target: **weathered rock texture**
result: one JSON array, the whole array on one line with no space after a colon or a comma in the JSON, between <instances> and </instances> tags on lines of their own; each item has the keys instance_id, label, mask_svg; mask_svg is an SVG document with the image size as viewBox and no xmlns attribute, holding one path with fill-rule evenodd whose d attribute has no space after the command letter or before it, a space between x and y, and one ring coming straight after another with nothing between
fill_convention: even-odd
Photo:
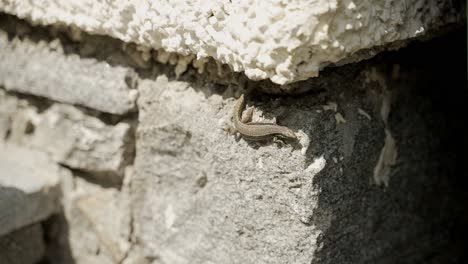
<instances>
[{"instance_id":1,"label":"weathered rock texture","mask_svg":"<svg viewBox=\"0 0 468 264\"><path fill-rule=\"evenodd\" d=\"M0 228L0 245L7 249L18 242L25 249L36 243L38 251L24 256L26 263L41 258L44 263L113 263L132 264L155 263L305 263L465 263L468 259L464 250L467 218L466 171L467 128L464 105L468 97L466 87L466 38L464 30L365 62L322 71L321 77L291 84L299 91L311 90L299 96L275 96L258 93L257 87L270 86L281 91L283 87L269 83L227 79L217 83L191 69L179 76L170 73L172 69L143 58L137 47L111 38L76 34L76 29L62 30L60 26L34 27L14 18L0 14L0 35L6 43L0 47L13 52L16 45L41 54L41 44L61 62L73 57L72 65L90 61L109 72L134 72L127 85L139 94L133 114L129 110L112 112L104 100L92 105L71 101L33 89L56 81L52 78L31 82L27 90L0 89ZM275 121L294 130L300 139L296 142L267 141L251 142L228 133L235 99L244 92L248 105L255 106L254 121ZM97 73L67 75L68 82L80 82L86 75L91 83L103 80ZM49 56L30 56L30 60L17 56L29 65L48 65ZM20 78L35 74L35 69L30 67L7 69ZM0 248L0 264L21 260ZM31 227L36 228L29 242L20 234ZM39 2L22 3L26 15ZM1 6L15 6L18 1L2 1ZM121 84L124 74L116 74L116 81ZM57 10L52 4L49 10L52 18ZM431 10L437 10L445 3L439 2ZM174 69L181 74L181 64Z\"/></svg>"},{"instance_id":2,"label":"weathered rock texture","mask_svg":"<svg viewBox=\"0 0 468 264\"><path fill-rule=\"evenodd\" d=\"M87 32L112 36L127 42L134 42L148 48L145 57L150 58L150 48L192 56L180 59L183 66L195 58L194 65L203 71L204 60L210 57L221 63L227 64L235 71L242 71L253 80L270 79L274 82L280 84L306 79L315 76L327 65L339 62L360 51L415 37L449 23L459 22L463 20L462 4L458 1L415 0L411 1L390 1L386 0L374 1L323 0L319 1L242 1L202 0L194 2L190 0L166 1L128 1L118 0L98 2L94 1L37 1L5 0L0 3L0 10L44 25L57 24L72 25ZM164 52L158 56L160 61L167 61L169 56ZM354 59L363 59L373 54L367 54Z\"/></svg>"},{"instance_id":3,"label":"weathered rock texture","mask_svg":"<svg viewBox=\"0 0 468 264\"><path fill-rule=\"evenodd\" d=\"M64 219L56 219L53 224L58 231L54 240L68 240L68 245L53 244L47 257L50 263L69 263L70 257L71 256L77 263L103 263L120 263L125 257L130 247L130 232L131 228L130 219L131 215L129 206L130 202L128 187L125 187L120 191L115 188L106 188L86 181L79 177L74 177L71 188L67 188L64 197ZM70 251L70 256L61 253L68 250Z\"/></svg>"},{"instance_id":4,"label":"weathered rock texture","mask_svg":"<svg viewBox=\"0 0 468 264\"><path fill-rule=\"evenodd\" d=\"M117 263L123 260L130 247L129 239L130 235L129 180L125 181L119 190L116 185L123 180L114 176L124 176L124 169L118 170L118 174L113 174L102 177L103 172L111 172L103 169L115 163L117 167L121 166L120 160L125 149L133 149L132 141L125 141L120 138L111 138L113 142L98 140L129 129L128 124L119 123L112 125L103 124L99 119L88 115L73 106L54 104L41 113L31 99L21 99L0 90L0 105L7 106L10 111L0 108L0 118L8 120L6 128L2 128L8 136L2 139L8 143L2 143L0 149L0 213L0 236L27 225L43 221L54 213L60 213L60 217L55 215L46 228L48 247L46 258L51 263ZM59 166L56 162L87 172L74 171L73 175L67 170ZM126 178L131 177L131 169L126 169ZM36 149L27 149L18 145L33 147ZM96 169L93 164L99 165Z\"/></svg>"},{"instance_id":5,"label":"weathered rock texture","mask_svg":"<svg viewBox=\"0 0 468 264\"><path fill-rule=\"evenodd\" d=\"M0 108L0 120L4 120L0 125L0 130L8 142L35 148L43 151L51 155L52 159L68 167L79 170L98 174L104 177L116 177L115 181L120 181L123 175L125 167L131 161L133 153L133 137L131 125L125 121L110 125L95 117L88 115L81 109L68 105L56 104L51 106L44 111L40 112L35 105L31 105L25 100L20 100L0 90L0 103L5 106Z\"/></svg>"},{"instance_id":6,"label":"weathered rock texture","mask_svg":"<svg viewBox=\"0 0 468 264\"><path fill-rule=\"evenodd\" d=\"M54 45L44 42L35 43L31 40L17 38L10 41L6 33L2 31L0 37L0 84L8 90L50 98L62 102L81 105L101 111L116 114L123 114L134 110L137 93L134 87L134 72L125 67L117 66L110 67L107 62L100 62L95 59L81 59L75 54L67 55L57 40Z\"/></svg>"},{"instance_id":7,"label":"weathered rock texture","mask_svg":"<svg viewBox=\"0 0 468 264\"><path fill-rule=\"evenodd\" d=\"M89 116L73 106L61 105L54 105L40 115L40 119L37 123L31 141L33 146L49 153L55 160L72 168L97 173L121 175L123 174L124 167L127 163L128 155L133 149L131 145L131 128L130 124L121 122L114 125L107 125L97 118Z\"/></svg>"},{"instance_id":8,"label":"weathered rock texture","mask_svg":"<svg viewBox=\"0 0 468 264\"><path fill-rule=\"evenodd\" d=\"M392 263L443 262L453 254L460 258L462 250L453 244L453 230L463 223L462 202L449 194L462 180L460 140L467 144L461 133L467 129L462 124L461 104L455 103L451 97L437 95L438 84L447 79L461 99L465 97L463 67L454 71L431 65L429 61L440 57L425 58L431 49L422 49L414 54L375 64L348 66L328 73L318 91L297 97L273 98L254 93L249 95L248 104L257 106L256 120L276 118L278 122L298 132L301 140L297 144L254 143L229 135L223 130L229 125L235 96L242 92L233 86L213 89L211 85L197 85L193 82L172 81L163 76L156 77L156 82L150 79L140 82L139 115L133 188L134 217L134 235L139 243L135 248L148 259L156 259L164 263ZM440 65L459 55L452 53Z\"/></svg>"},{"instance_id":9,"label":"weathered rock texture","mask_svg":"<svg viewBox=\"0 0 468 264\"><path fill-rule=\"evenodd\" d=\"M147 252L152 253L149 257L158 258L165 263L282 263L287 262L306 263L312 259L317 237L320 233L314 225L306 225L299 220L307 217L301 213L307 210L306 202L301 195L313 191L312 182L316 173L320 170L307 172L303 167L305 159L300 150L287 145L281 148L273 144L257 148L242 140L238 142L223 130L223 122L228 122L234 100L224 100L222 94L217 94L208 88L194 89L189 83L170 82L164 77L160 77L154 82L142 82L140 86L138 139L133 195L136 203L134 211L135 235ZM287 125L297 129L299 117L285 103L276 113L292 113ZM160 239L154 240L155 235Z\"/></svg>"}]
</instances>

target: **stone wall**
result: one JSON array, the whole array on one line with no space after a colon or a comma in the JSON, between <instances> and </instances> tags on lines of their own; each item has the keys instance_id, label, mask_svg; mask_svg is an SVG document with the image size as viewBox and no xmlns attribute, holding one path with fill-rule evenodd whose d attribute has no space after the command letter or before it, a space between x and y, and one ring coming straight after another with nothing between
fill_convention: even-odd
<instances>
[{"instance_id":1,"label":"stone wall","mask_svg":"<svg viewBox=\"0 0 468 264\"><path fill-rule=\"evenodd\" d=\"M0 263L177 263L457 263L465 261L464 242L467 223L465 151L467 146L464 102L468 99L466 87L466 32L458 25L442 36L423 43L414 43L397 52L387 52L371 60L324 70L320 77L293 84L287 88L298 93L282 96L267 94L261 91L282 91L283 87L266 81L256 82L209 62L203 74L189 64L183 74L173 66L145 59L138 46L108 37L80 32L76 39L76 29L60 26L35 26L14 16L1 14L0 22ZM254 121L275 121L292 129L299 136L297 141L274 140L254 142L229 134L234 99L246 93L247 105L255 106Z\"/></svg>"},{"instance_id":2,"label":"stone wall","mask_svg":"<svg viewBox=\"0 0 468 264\"><path fill-rule=\"evenodd\" d=\"M77 33L81 30L95 34L107 35L125 41L139 44L146 60L154 59L160 62L177 62L176 73L185 72L188 63L203 73L207 61L211 58L221 63L229 65L231 70L245 73L250 79L257 80L269 79L276 84L284 84L315 77L328 65L360 60L373 56L383 47L398 48L404 45L408 40L428 34L446 25L463 21L463 3L455 0L407 0L403 1L387 0L362 1L358 0L276 1L258 1L252 0L234 1L212 0L178 0L174 1L154 0L127 1L123 0L91 1L86 0L66 1L43 0L39 1L5 0L0 5L1 11L44 25L66 25L74 27ZM74 34L76 39L80 39L80 34Z\"/></svg>"}]
</instances>

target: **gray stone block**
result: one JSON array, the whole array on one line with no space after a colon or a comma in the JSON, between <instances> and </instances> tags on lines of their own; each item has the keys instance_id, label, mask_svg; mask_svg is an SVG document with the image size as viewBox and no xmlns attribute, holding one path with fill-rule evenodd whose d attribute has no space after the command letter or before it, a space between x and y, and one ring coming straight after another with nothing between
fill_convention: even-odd
<instances>
[{"instance_id":1,"label":"gray stone block","mask_svg":"<svg viewBox=\"0 0 468 264\"><path fill-rule=\"evenodd\" d=\"M45 249L41 224L34 224L20 229L3 236L0 236L0 263L5 264L36 264L42 259Z\"/></svg>"},{"instance_id":2,"label":"gray stone block","mask_svg":"<svg viewBox=\"0 0 468 264\"><path fill-rule=\"evenodd\" d=\"M0 144L0 236L20 228L43 220L59 209L60 190L59 189L59 178L62 173L67 173L51 160L48 156L40 152L12 145Z\"/></svg>"},{"instance_id":3,"label":"gray stone block","mask_svg":"<svg viewBox=\"0 0 468 264\"><path fill-rule=\"evenodd\" d=\"M109 189L102 190L80 198L75 201L70 222L74 224L75 231L72 231L72 238L75 238L72 244L78 249L84 242L80 239L83 233L87 232L95 237L93 240L101 250L101 258L107 258L109 263L120 263L126 255L130 245L128 241L130 233L130 212L125 200L125 194L119 192L116 190ZM75 253L84 259L89 259L94 258L93 254L84 254L87 252L76 250ZM92 263L87 260L82 263ZM96 260L95 263L103 263ZM77 222L78 218L82 221Z\"/></svg>"},{"instance_id":4,"label":"gray stone block","mask_svg":"<svg viewBox=\"0 0 468 264\"><path fill-rule=\"evenodd\" d=\"M0 90L0 135L4 136L0 139L17 144L36 148L49 153L54 160L75 169L106 175L123 175L123 169L132 158L133 148L132 128L129 123L121 122L114 125L106 124L101 120L88 114L74 106L58 104L54 104L41 113L34 105L29 104L27 100L19 99L15 96L7 94L4 90Z\"/></svg>"},{"instance_id":5,"label":"gray stone block","mask_svg":"<svg viewBox=\"0 0 468 264\"><path fill-rule=\"evenodd\" d=\"M53 159L72 168L97 173L101 173L115 175L122 175L124 167L128 162L129 156L133 148L133 144L131 140L131 126L127 123L120 122L115 125L108 125L97 118L87 115L75 107L67 105L60 105L56 104L51 107L42 114L40 120L37 124L31 137L31 145L39 149L50 153Z\"/></svg>"},{"instance_id":6,"label":"gray stone block","mask_svg":"<svg viewBox=\"0 0 468 264\"><path fill-rule=\"evenodd\" d=\"M466 97L462 67L454 69L430 64L431 58L427 58L424 65L431 65L432 74L412 69L414 64L369 68L357 66L347 66L329 73L329 82L318 92L295 97L274 98L257 93L247 94L247 104L256 106L254 121L273 120L298 132L299 143L250 142L227 134L224 129L230 123L236 90L174 81L160 76L156 82L146 80L140 83L139 114L136 142L135 175L132 186L135 246L129 255L143 261L157 260L163 263L302 263L448 263L461 258L463 250L453 243L453 231L466 217L466 206L461 196L460 181L464 181L463 154L466 145L463 108ZM457 80L458 87L453 89L460 97L438 92L445 80Z\"/></svg>"},{"instance_id":7,"label":"gray stone block","mask_svg":"<svg viewBox=\"0 0 468 264\"><path fill-rule=\"evenodd\" d=\"M135 166L136 174L132 185L133 189L135 236L146 259L159 259L165 263L307 263L312 259L317 239L321 232L313 225L301 223L305 211L317 204L313 200L308 203L306 192L313 190L312 181L325 164L324 159L319 158L314 165L316 170L304 171L305 158L300 149L289 145L279 147L274 144L254 146L244 140L236 141L235 137L226 133L223 128L231 116L234 99L226 100L205 87L198 91L185 82L170 82L162 76L156 82L143 81L140 86L141 96L137 104L140 110ZM301 120L307 115L312 121L318 114L314 112L288 112L281 120L296 131ZM262 108L271 113L277 115L291 108L283 106L276 109Z\"/></svg>"},{"instance_id":8,"label":"gray stone block","mask_svg":"<svg viewBox=\"0 0 468 264\"><path fill-rule=\"evenodd\" d=\"M51 219L48 224L51 243L48 247L47 256L48 263L56 264L73 263L105 264L122 263L131 245L130 240L131 227L130 222L130 202L128 190L128 182L125 182L120 191L114 188L104 188L99 185L88 182L79 177L74 177L73 186L64 189L63 205L64 204L63 216Z\"/></svg>"},{"instance_id":9,"label":"gray stone block","mask_svg":"<svg viewBox=\"0 0 468 264\"><path fill-rule=\"evenodd\" d=\"M7 34L0 30L0 85L11 91L35 95L49 98L61 102L80 105L101 111L114 114L123 114L134 110L137 93L133 86L137 77L131 69L120 66L112 66L105 62L100 62L95 59L80 58L76 55L68 55L59 49L52 49L43 42L35 43L26 38L22 40L16 38L9 40Z\"/></svg>"}]
</instances>

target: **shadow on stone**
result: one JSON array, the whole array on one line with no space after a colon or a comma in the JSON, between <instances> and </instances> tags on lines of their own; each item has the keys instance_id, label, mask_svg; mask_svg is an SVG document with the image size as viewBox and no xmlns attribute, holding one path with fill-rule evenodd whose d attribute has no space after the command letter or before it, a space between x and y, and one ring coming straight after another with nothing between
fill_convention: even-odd
<instances>
[{"instance_id":1,"label":"shadow on stone","mask_svg":"<svg viewBox=\"0 0 468 264\"><path fill-rule=\"evenodd\" d=\"M428 43L416 44L398 53L388 53L381 57L386 64L399 64L401 74L398 80L391 80L390 73L385 74L387 86L392 95L391 108L388 125L398 149L397 164L392 165L387 188L384 183L378 186L373 179L374 169L371 165L376 164L385 136L381 128L363 129L359 131L351 160L345 160L343 173L339 173L337 166L328 166L314 178L314 184L321 190L311 223L323 231L318 241L319 248L312 263L460 263L467 261L466 242L468 215L466 204L467 199L466 156L468 130L464 107L468 99L466 85L466 32L459 31ZM308 153L310 160L317 153L323 152L325 146L318 145ZM366 142L367 138L377 138L367 133L381 133L382 142ZM323 142L334 142L332 137ZM388 72L382 64L383 72Z\"/></svg>"},{"instance_id":2,"label":"shadow on stone","mask_svg":"<svg viewBox=\"0 0 468 264\"><path fill-rule=\"evenodd\" d=\"M75 263L72 254L71 248L69 242L69 228L68 223L63 213L55 215L51 217L46 221L43 222L44 238L46 246L45 256L40 264L54 264L58 263L71 264Z\"/></svg>"}]
</instances>

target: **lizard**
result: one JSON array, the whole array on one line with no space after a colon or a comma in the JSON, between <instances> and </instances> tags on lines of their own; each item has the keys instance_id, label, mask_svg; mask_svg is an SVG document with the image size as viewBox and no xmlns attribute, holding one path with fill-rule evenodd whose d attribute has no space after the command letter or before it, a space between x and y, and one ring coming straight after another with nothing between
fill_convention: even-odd
<instances>
[{"instance_id":1,"label":"lizard","mask_svg":"<svg viewBox=\"0 0 468 264\"><path fill-rule=\"evenodd\" d=\"M246 114L246 118L242 118L242 113L246 105L243 93L235 104L233 113L233 117L234 129L238 132L243 136L249 139L258 140L262 140L274 137L276 136L282 138L287 139L291 139L296 140L297 138L294 132L290 129L284 126L280 126L276 124L272 123L266 123L250 122L253 114L253 108L249 108Z\"/></svg>"}]
</instances>

